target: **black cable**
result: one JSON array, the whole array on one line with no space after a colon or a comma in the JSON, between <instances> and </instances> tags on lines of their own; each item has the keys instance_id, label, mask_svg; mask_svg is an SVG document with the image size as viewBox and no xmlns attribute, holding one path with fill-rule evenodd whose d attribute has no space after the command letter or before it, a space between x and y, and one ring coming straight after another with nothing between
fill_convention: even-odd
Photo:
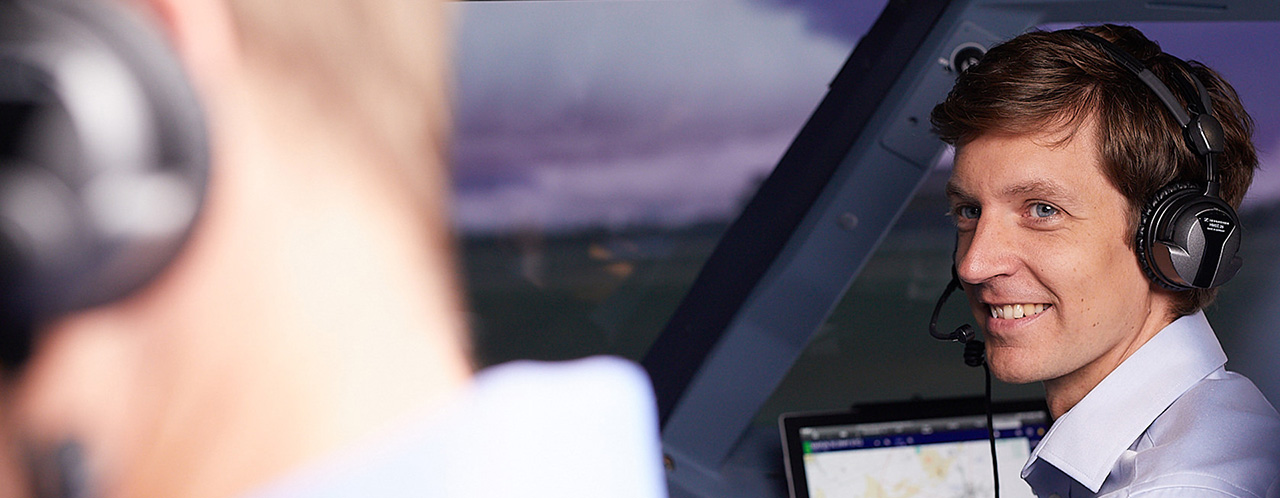
<instances>
[{"instance_id":1,"label":"black cable","mask_svg":"<svg viewBox=\"0 0 1280 498\"><path fill-rule=\"evenodd\" d=\"M996 440L993 422L991 387L992 387L990 368L984 361L982 365L984 369L985 377L985 402L986 416L989 439L993 470L994 492L995 498L999 498L1000 494L1000 490L996 450Z\"/></svg>"},{"instance_id":2,"label":"black cable","mask_svg":"<svg viewBox=\"0 0 1280 498\"><path fill-rule=\"evenodd\" d=\"M944 304L951 294L962 287L956 270L953 264L952 273L952 278L934 308L929 325L930 334L936 339L947 341L955 341L966 345L973 342L977 342L980 346L982 341L971 341L975 334L973 327L968 324L961 325L949 334L940 332L937 328L937 322ZM977 363L970 363L971 350L966 346L965 362L971 366L977 366Z\"/></svg>"}]
</instances>

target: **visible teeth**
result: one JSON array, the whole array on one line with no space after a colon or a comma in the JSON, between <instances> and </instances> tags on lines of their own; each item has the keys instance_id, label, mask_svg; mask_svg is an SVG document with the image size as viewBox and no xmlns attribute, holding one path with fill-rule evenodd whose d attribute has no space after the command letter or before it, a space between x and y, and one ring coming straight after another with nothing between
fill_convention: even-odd
<instances>
[{"instance_id":1,"label":"visible teeth","mask_svg":"<svg viewBox=\"0 0 1280 498\"><path fill-rule=\"evenodd\" d=\"M1047 304L1039 303L1035 304L989 305L990 312L993 318L1012 319L1016 319L1038 315L1051 306Z\"/></svg>"}]
</instances>

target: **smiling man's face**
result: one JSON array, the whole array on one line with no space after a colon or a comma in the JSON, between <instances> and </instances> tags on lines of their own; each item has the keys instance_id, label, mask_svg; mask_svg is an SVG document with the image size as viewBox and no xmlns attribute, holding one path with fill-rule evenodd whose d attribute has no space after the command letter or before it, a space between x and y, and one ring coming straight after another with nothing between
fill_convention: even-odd
<instances>
[{"instance_id":1,"label":"smiling man's face","mask_svg":"<svg viewBox=\"0 0 1280 498\"><path fill-rule=\"evenodd\" d=\"M1068 135L1057 133L1038 135L984 135L958 148L948 193L958 229L956 267L976 318L986 332L988 361L998 379L1016 383L1044 381L1051 399L1056 388L1078 391L1077 400L1170 321L1168 302L1170 294L1153 289L1144 275L1131 248L1127 200L1104 175L1092 122L1088 119L1068 141L1058 143Z\"/></svg>"}]
</instances>

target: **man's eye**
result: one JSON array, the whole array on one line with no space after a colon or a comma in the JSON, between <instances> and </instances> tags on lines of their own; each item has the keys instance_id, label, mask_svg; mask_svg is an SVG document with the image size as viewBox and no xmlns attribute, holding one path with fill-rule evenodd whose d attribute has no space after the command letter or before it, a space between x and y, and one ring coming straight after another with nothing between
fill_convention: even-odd
<instances>
[{"instance_id":1,"label":"man's eye","mask_svg":"<svg viewBox=\"0 0 1280 498\"><path fill-rule=\"evenodd\" d=\"M979 217L981 213L980 208L973 206L957 206L954 211L956 216L962 219L975 219Z\"/></svg>"},{"instance_id":2,"label":"man's eye","mask_svg":"<svg viewBox=\"0 0 1280 498\"><path fill-rule=\"evenodd\" d=\"M1042 203L1036 203L1031 208L1031 216L1038 218L1046 218L1054 215L1058 213L1058 209L1050 205Z\"/></svg>"}]
</instances>

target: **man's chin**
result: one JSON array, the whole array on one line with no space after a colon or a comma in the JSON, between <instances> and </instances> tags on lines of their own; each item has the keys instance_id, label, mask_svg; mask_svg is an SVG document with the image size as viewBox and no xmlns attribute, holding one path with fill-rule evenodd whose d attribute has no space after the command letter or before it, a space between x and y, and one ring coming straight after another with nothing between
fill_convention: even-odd
<instances>
[{"instance_id":1,"label":"man's chin","mask_svg":"<svg viewBox=\"0 0 1280 498\"><path fill-rule=\"evenodd\" d=\"M992 372L994 377L1003 383L1015 385L1028 384L1039 382L1042 382L1044 379L1034 376L1024 375L1018 376L997 374L994 368Z\"/></svg>"},{"instance_id":2,"label":"man's chin","mask_svg":"<svg viewBox=\"0 0 1280 498\"><path fill-rule=\"evenodd\" d=\"M1043 371L1043 367L1039 362L1024 358L1008 358L1007 355L992 354L988 347L988 364L994 377L1004 383L1011 384L1026 384L1043 381L1049 378Z\"/></svg>"}]
</instances>

